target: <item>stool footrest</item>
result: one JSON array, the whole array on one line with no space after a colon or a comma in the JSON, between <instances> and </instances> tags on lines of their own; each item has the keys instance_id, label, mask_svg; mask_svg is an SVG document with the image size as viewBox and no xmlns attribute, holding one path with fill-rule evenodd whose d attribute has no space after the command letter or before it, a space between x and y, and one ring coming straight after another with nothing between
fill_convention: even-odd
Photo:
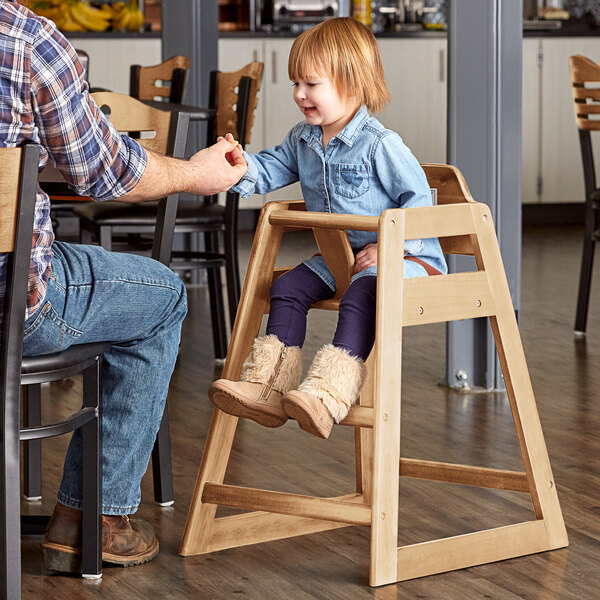
<instances>
[{"instance_id":1,"label":"stool footrest","mask_svg":"<svg viewBox=\"0 0 600 600\"><path fill-rule=\"evenodd\" d=\"M398 562L397 577L393 581L401 581L508 559L549 550L548 537L544 521L540 520L520 523L412 545L397 548Z\"/></svg>"},{"instance_id":2,"label":"stool footrest","mask_svg":"<svg viewBox=\"0 0 600 600\"><path fill-rule=\"evenodd\" d=\"M407 458L400 458L400 476L473 486L529 493L530 488L526 473L488 468Z\"/></svg>"},{"instance_id":3,"label":"stool footrest","mask_svg":"<svg viewBox=\"0 0 600 600\"><path fill-rule=\"evenodd\" d=\"M364 427L369 428L373 428L374 413L374 409L371 407L355 405L351 407L349 412L345 419L339 423L340 425Z\"/></svg>"},{"instance_id":4,"label":"stool footrest","mask_svg":"<svg viewBox=\"0 0 600 600\"><path fill-rule=\"evenodd\" d=\"M206 483L202 497L202 502L241 508L264 511L282 514L287 514L357 525L370 526L371 522L371 510L370 506L363 504L361 495L354 495L335 498L322 498L236 486ZM349 501L357 497L361 502Z\"/></svg>"},{"instance_id":5,"label":"stool footrest","mask_svg":"<svg viewBox=\"0 0 600 600\"><path fill-rule=\"evenodd\" d=\"M310 518L259 511L254 511L215 518L211 524L211 535L202 548L197 549L192 553L209 553L225 549L260 543L348 527L349 524ZM191 553L182 548L180 553L185 556Z\"/></svg>"}]
</instances>

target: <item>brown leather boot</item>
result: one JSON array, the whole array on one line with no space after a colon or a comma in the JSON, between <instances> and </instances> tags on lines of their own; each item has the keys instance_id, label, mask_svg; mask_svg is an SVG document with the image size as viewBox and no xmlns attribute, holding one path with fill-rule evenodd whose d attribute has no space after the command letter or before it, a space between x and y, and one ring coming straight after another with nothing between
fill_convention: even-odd
<instances>
[{"instance_id":1,"label":"brown leather boot","mask_svg":"<svg viewBox=\"0 0 600 600\"><path fill-rule=\"evenodd\" d=\"M142 519L131 519L125 515L102 515L102 561L108 563L128 567L148 562L158 554L159 544L151 525ZM44 542L42 546L44 554L44 565L47 570L75 573L81 573L82 521L81 511L57 503L50 521Z\"/></svg>"},{"instance_id":2,"label":"brown leather boot","mask_svg":"<svg viewBox=\"0 0 600 600\"><path fill-rule=\"evenodd\" d=\"M301 351L299 347L287 347L274 335L256 337L250 353L243 366L240 382L223 379L216 380L209 388L209 398L221 410L232 415L250 419L266 427L279 427L287 421L288 417L281 407L281 398L282 394L296 387L299 383L302 369Z\"/></svg>"}]
</instances>

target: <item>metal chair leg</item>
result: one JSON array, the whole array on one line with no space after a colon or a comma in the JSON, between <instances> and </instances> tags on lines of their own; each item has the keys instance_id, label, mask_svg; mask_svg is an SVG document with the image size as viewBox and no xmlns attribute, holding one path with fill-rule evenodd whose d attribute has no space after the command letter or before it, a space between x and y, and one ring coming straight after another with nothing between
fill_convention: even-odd
<instances>
[{"instance_id":1,"label":"metal chair leg","mask_svg":"<svg viewBox=\"0 0 600 600\"><path fill-rule=\"evenodd\" d=\"M215 359L225 359L227 350L227 336L224 309L223 293L220 268L211 268L207 270L207 277L209 292L214 350ZM205 236L205 246L207 251L211 251L218 248L218 240L215 232L208 232Z\"/></svg>"},{"instance_id":2,"label":"metal chair leg","mask_svg":"<svg viewBox=\"0 0 600 600\"><path fill-rule=\"evenodd\" d=\"M168 412L168 408L166 404L161 423L153 449L152 454L152 464L154 491L155 502L162 506L171 506L174 502L174 495L171 456L171 449Z\"/></svg>"},{"instance_id":3,"label":"metal chair leg","mask_svg":"<svg viewBox=\"0 0 600 600\"><path fill-rule=\"evenodd\" d=\"M24 441L23 456L24 495L27 500L32 501L42 500L42 479L41 466L42 458L41 439ZM33 384L22 386L23 402L23 418L25 427L33 427L41 425L41 384Z\"/></svg>"},{"instance_id":4,"label":"metal chair leg","mask_svg":"<svg viewBox=\"0 0 600 600\"><path fill-rule=\"evenodd\" d=\"M580 336L585 335L591 286L595 245L595 210L592 199L588 198L586 205L585 233L582 256L576 313L575 329L575 334Z\"/></svg>"},{"instance_id":5,"label":"metal chair leg","mask_svg":"<svg viewBox=\"0 0 600 600\"><path fill-rule=\"evenodd\" d=\"M83 401L84 407L98 407L98 413L96 419L91 420L82 427L83 472L82 543L82 577L96 579L102 577L102 552L101 548L102 532L102 476L101 453L101 399L100 372L102 356L94 364L83 372Z\"/></svg>"}]
</instances>

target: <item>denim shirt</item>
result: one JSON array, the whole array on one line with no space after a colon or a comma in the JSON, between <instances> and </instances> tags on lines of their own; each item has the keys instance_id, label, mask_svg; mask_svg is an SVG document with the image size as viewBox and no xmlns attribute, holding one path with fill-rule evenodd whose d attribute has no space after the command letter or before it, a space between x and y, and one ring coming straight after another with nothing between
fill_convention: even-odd
<instances>
[{"instance_id":1,"label":"denim shirt","mask_svg":"<svg viewBox=\"0 0 600 600\"><path fill-rule=\"evenodd\" d=\"M358 111L349 124L322 149L322 127L301 122L291 130L281 144L252 155L244 153L249 170L232 190L240 193L244 199L254 193L265 194L300 180L307 211L379 216L386 209L428 206L432 204L431 192L425 175L418 161L396 133L387 129L376 119L370 116L363 105ZM437 238L406 240L404 251L423 260L441 272L446 273L447 267ZM349 241L355 253L377 239L377 232L348 231ZM334 290L336 285L321 256L316 256L304 262ZM404 277L417 277L426 275L425 269L416 262L404 261ZM376 275L376 265L353 276Z\"/></svg>"}]
</instances>

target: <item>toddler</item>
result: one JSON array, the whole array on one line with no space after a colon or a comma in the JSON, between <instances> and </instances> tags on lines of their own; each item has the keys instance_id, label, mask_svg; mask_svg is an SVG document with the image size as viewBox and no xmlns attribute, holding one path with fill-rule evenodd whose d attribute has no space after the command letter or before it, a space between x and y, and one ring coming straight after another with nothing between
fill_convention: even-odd
<instances>
[{"instance_id":1,"label":"toddler","mask_svg":"<svg viewBox=\"0 0 600 600\"><path fill-rule=\"evenodd\" d=\"M377 216L386 209L432 205L431 191L421 166L397 134L387 129L367 112L378 112L389 99L377 42L369 29L351 18L334 18L325 21L301 34L294 42L289 57L288 72L293 84L293 98L306 119L291 130L281 144L252 155L244 153L248 164L248 172L232 189L247 197L254 193L265 194L300 180L307 211ZM301 352L306 330L306 317L311 304L335 295L335 279L320 255L315 255L277 279L272 286L266 335L255 339L238 382L221 379L212 384L208 394L215 405L229 414L249 418L267 427L278 427L293 417L303 430L323 438L328 438L334 422L339 423L357 400L365 378L365 363L374 343L375 331L377 243L377 232L347 231L355 256L354 276L340 303L338 322L333 341L317 352L305 379L300 383L302 367ZM418 277L446 273L447 269L438 239L407 240L403 259L405 277Z\"/></svg>"}]
</instances>

